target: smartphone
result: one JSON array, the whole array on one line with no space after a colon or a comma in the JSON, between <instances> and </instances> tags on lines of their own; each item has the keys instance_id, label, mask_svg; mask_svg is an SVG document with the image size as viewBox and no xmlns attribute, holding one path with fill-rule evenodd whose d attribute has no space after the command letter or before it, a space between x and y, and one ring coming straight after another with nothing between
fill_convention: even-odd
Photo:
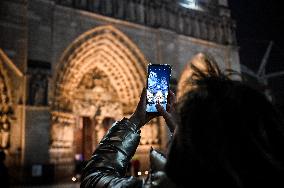
<instances>
[{"instance_id":1,"label":"smartphone","mask_svg":"<svg viewBox=\"0 0 284 188\"><path fill-rule=\"evenodd\" d=\"M148 65L147 84L147 88L146 86L147 93L146 112L151 113L157 113L156 104L159 103L165 109L166 109L167 103L167 99L169 91L169 87L171 74L171 66L167 64L150 64Z\"/></svg>"}]
</instances>

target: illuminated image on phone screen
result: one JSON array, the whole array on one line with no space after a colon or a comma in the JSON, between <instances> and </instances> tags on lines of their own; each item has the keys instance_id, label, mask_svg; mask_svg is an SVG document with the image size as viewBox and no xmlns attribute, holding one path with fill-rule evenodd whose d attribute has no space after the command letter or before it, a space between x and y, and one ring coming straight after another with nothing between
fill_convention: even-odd
<instances>
[{"instance_id":1,"label":"illuminated image on phone screen","mask_svg":"<svg viewBox=\"0 0 284 188\"><path fill-rule=\"evenodd\" d=\"M147 101L146 112L157 112L157 110L155 106L159 102L166 110L168 91L169 93L169 86L171 67L168 65L158 65L152 64L148 66L147 90Z\"/></svg>"}]
</instances>

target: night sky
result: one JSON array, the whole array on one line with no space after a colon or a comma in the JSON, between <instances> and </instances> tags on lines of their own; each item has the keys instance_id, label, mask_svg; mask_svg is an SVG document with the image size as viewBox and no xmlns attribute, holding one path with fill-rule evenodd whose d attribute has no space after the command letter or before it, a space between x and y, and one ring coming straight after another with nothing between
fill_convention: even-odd
<instances>
[{"instance_id":1,"label":"night sky","mask_svg":"<svg viewBox=\"0 0 284 188\"><path fill-rule=\"evenodd\" d=\"M282 6L274 1L259 0L255 1L239 0L229 0L229 4L232 12L231 13L233 18L237 24L237 39L238 41L241 63L256 72L260 65L260 63L268 45L271 40L274 42L271 53L268 60L268 64L266 67L267 73L271 73L280 71L284 71L284 44L283 40L284 31L283 27L284 21L284 17L282 16ZM269 80L269 86L272 92L275 104L284 112L284 75Z\"/></svg>"}]
</instances>

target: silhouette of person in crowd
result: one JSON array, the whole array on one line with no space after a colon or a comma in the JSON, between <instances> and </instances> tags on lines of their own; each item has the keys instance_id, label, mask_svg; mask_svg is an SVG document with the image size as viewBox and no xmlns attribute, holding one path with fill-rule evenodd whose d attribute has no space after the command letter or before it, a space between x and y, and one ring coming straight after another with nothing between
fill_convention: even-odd
<instances>
[{"instance_id":1,"label":"silhouette of person in crowd","mask_svg":"<svg viewBox=\"0 0 284 188\"><path fill-rule=\"evenodd\" d=\"M167 111L157 104L158 113L163 116L169 128L174 135L166 158L154 149L150 151L151 167L151 172L145 181L138 178L124 176L128 164L135 152L140 140L140 128L157 116L145 113L146 99L146 93L144 88L136 110L130 118L124 118L113 125L100 143L84 170L81 187L192 187L224 187L237 188L260 187L270 187L277 188L284 187L284 124L281 115L262 93L247 86L240 81L233 80L229 78L231 71L226 75L222 73L213 59L205 55L203 70L191 63L192 74L188 82L191 89L186 92L176 106L175 95L170 91Z\"/></svg>"},{"instance_id":2,"label":"silhouette of person in crowd","mask_svg":"<svg viewBox=\"0 0 284 188\"><path fill-rule=\"evenodd\" d=\"M4 151L2 150L0 150L0 186L4 188L6 188L10 187L9 176L8 172L8 168L6 166L4 162L5 161L6 155Z\"/></svg>"},{"instance_id":3,"label":"silhouette of person in crowd","mask_svg":"<svg viewBox=\"0 0 284 188\"><path fill-rule=\"evenodd\" d=\"M136 156L137 157L133 157L131 161L131 165L133 169L133 172L134 176L138 177L138 173L140 170L140 162L138 157Z\"/></svg>"}]
</instances>

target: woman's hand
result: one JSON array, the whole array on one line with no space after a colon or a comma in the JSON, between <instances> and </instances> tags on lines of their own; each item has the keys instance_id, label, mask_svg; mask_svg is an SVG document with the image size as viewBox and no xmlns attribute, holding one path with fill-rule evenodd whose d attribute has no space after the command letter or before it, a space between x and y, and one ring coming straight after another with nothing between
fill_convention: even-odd
<instances>
[{"instance_id":1,"label":"woman's hand","mask_svg":"<svg viewBox=\"0 0 284 188\"><path fill-rule=\"evenodd\" d=\"M173 133L178 123L178 116L175 108L176 104L176 98L175 94L171 91L169 93L168 99L167 110L166 110L159 104L156 105L156 107L158 111L163 117L164 118L171 133Z\"/></svg>"},{"instance_id":2,"label":"woman's hand","mask_svg":"<svg viewBox=\"0 0 284 188\"><path fill-rule=\"evenodd\" d=\"M129 119L129 121L130 121L138 126L138 128L140 128L147 123L153 118L158 116L158 113L157 115L151 114L146 113L146 90L144 87L140 97L140 100L137 106L135 111Z\"/></svg>"}]
</instances>

